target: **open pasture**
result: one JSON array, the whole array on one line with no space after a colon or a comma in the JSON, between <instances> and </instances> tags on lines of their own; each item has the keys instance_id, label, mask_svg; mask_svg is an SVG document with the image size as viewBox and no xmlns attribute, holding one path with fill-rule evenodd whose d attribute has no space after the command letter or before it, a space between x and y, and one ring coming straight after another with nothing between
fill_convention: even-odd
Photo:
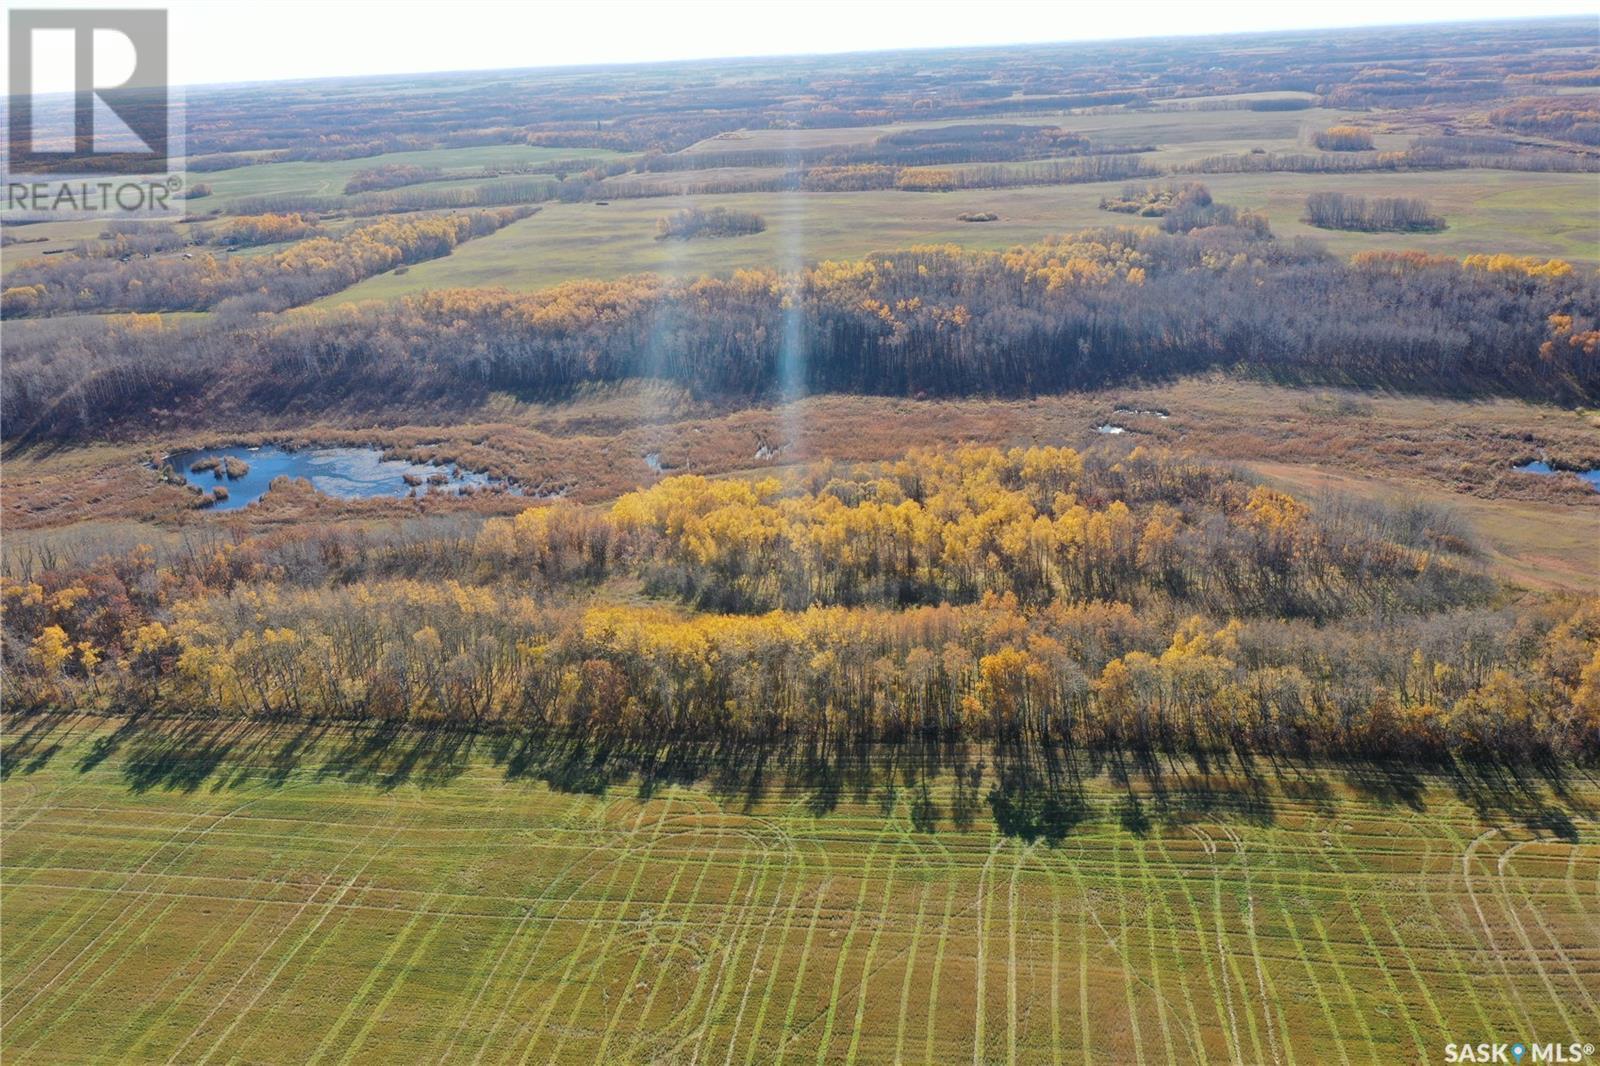
<instances>
[{"instance_id":1,"label":"open pasture","mask_svg":"<svg viewBox=\"0 0 1600 1066\"><path fill-rule=\"evenodd\" d=\"M88 719L11 718L5 726L4 1051L12 1061L603 1062L1363 1062L1382 1057L1435 1062L1447 1040L1523 1037L1593 1042L1600 1012L1599 849L1591 817L1600 787L1587 775L1518 778L1502 769L1423 774L1358 766L1029 764L1004 751L743 752L701 764L659 760L645 785L599 753L441 734L211 724L113 725Z\"/></svg>"},{"instance_id":2,"label":"open pasture","mask_svg":"<svg viewBox=\"0 0 1600 1066\"><path fill-rule=\"evenodd\" d=\"M614 277L650 271L689 276L759 267L787 268L823 259L847 258L919 244L955 243L969 248L996 250L1083 228L1139 224L1136 219L1098 209L1101 198L1118 193L1124 182L922 193L890 190L836 193L791 192L659 197L595 203L546 203L536 215L455 249L451 255L369 279L323 300L327 304L394 297L428 289L461 286L492 286L530 290L581 277ZM1266 213L1280 237L1312 236L1344 255L1366 249L1417 249L1454 256L1493 251L1561 256L1589 262L1600 260L1592 223L1596 175L1463 170L1420 173L1315 175L1288 173L1197 176L1221 202ZM1306 195L1322 190L1364 196L1421 196L1445 215L1449 228L1437 234L1351 233L1315 229L1300 222ZM766 231L740 238L681 241L656 241L656 219L689 204L757 212L766 220ZM991 211L1000 217L992 223L963 223L959 214Z\"/></svg>"}]
</instances>

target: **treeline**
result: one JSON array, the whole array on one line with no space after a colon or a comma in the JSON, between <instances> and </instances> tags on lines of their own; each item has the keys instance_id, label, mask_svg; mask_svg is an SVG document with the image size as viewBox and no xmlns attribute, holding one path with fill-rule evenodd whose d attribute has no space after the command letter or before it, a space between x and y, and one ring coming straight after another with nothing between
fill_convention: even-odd
<instances>
[{"instance_id":1,"label":"treeline","mask_svg":"<svg viewBox=\"0 0 1600 1066\"><path fill-rule=\"evenodd\" d=\"M1114 181L1159 174L1136 156L1099 155L1073 159L1003 165L900 169L895 176L894 187L905 191L946 191L959 189L998 188Z\"/></svg>"},{"instance_id":2,"label":"treeline","mask_svg":"<svg viewBox=\"0 0 1600 1066\"><path fill-rule=\"evenodd\" d=\"M766 222L759 214L719 207L707 210L692 206L661 217L657 222L657 240L734 237L758 233L765 230Z\"/></svg>"},{"instance_id":3,"label":"treeline","mask_svg":"<svg viewBox=\"0 0 1600 1066\"><path fill-rule=\"evenodd\" d=\"M526 208L503 208L495 210L406 220L388 220L354 229L338 238L319 237L298 242L272 256L220 256L209 253L131 262L76 258L23 263L10 272L8 287L0 295L0 312L7 318L75 312L148 312L193 310L276 311L306 303L389 269L446 255L460 242L492 232L531 213ZM271 222L241 220L241 235L294 232L305 224L298 216L277 216Z\"/></svg>"},{"instance_id":4,"label":"treeline","mask_svg":"<svg viewBox=\"0 0 1600 1066\"><path fill-rule=\"evenodd\" d=\"M1492 589L1445 516L1409 526L1350 511L1317 516L1301 501L1191 461L1138 448L1117 462L1089 462L1069 448L917 452L903 462L851 471L821 465L789 480L738 481L679 476L618 500L607 523L585 534L625 553L651 589L708 610L748 613L831 605L969 604L998 595L1028 606L1060 600L1117 600L1139 605L1166 598L1217 617L1307 617L1326 621L1355 615L1445 609L1482 602ZM486 523L476 547L496 567L544 574L546 523L559 513L546 510Z\"/></svg>"},{"instance_id":5,"label":"treeline","mask_svg":"<svg viewBox=\"0 0 1600 1066\"><path fill-rule=\"evenodd\" d=\"M1268 239L1272 234L1266 216L1214 201L1206 186L1191 182L1180 184L1125 185L1118 196L1102 198L1099 205L1101 210L1160 219L1160 228L1166 233L1188 233L1198 229L1221 227L1258 239Z\"/></svg>"},{"instance_id":6,"label":"treeline","mask_svg":"<svg viewBox=\"0 0 1600 1066\"><path fill-rule=\"evenodd\" d=\"M1198 229L1222 227L1244 236L1266 239L1271 237L1270 225L1265 216L1214 201L1205 185L1191 182L1182 184L1124 185L1119 196L1102 198L1099 205L1101 210L1160 219L1160 228L1166 233L1188 233Z\"/></svg>"},{"instance_id":7,"label":"treeline","mask_svg":"<svg viewBox=\"0 0 1600 1066\"><path fill-rule=\"evenodd\" d=\"M242 199L233 203L232 210L241 215L281 214L326 215L345 213L361 218L393 213L467 209L524 204L533 205L559 199L578 200L597 185L584 178L572 178L565 181L549 175L493 179L477 185L453 182L427 188L399 187L384 191L362 193L352 198L296 194L274 195Z\"/></svg>"},{"instance_id":8,"label":"treeline","mask_svg":"<svg viewBox=\"0 0 1600 1066\"><path fill-rule=\"evenodd\" d=\"M446 172L437 168L397 164L358 171L345 186L344 193L358 197L354 204L345 204L358 214L540 202L556 199L572 203L595 195L606 178L629 172L634 166L630 160L567 159L533 163L494 164L477 169ZM415 190L406 187L434 183L451 183L445 187Z\"/></svg>"},{"instance_id":9,"label":"treeline","mask_svg":"<svg viewBox=\"0 0 1600 1066\"><path fill-rule=\"evenodd\" d=\"M1410 148L1400 151L1386 151L1357 155L1294 153L1276 153L1257 150L1237 155L1214 155L1174 168L1186 173L1256 173L1279 172L1330 173L1385 172L1479 168L1543 172L1600 173L1600 157L1569 152L1515 146L1502 152L1485 149L1486 138L1418 137Z\"/></svg>"},{"instance_id":10,"label":"treeline","mask_svg":"<svg viewBox=\"0 0 1600 1066\"><path fill-rule=\"evenodd\" d=\"M1058 127L1015 124L976 124L907 129L883 134L866 144L848 146L832 145L797 148L723 149L647 154L640 164L641 171L656 172L736 167L800 169L818 164L832 167L874 165L909 167L1020 161L1099 154L1123 154L1152 148L1097 146L1086 137Z\"/></svg>"},{"instance_id":11,"label":"treeline","mask_svg":"<svg viewBox=\"0 0 1600 1066\"><path fill-rule=\"evenodd\" d=\"M1523 133L1539 135L1589 146L1600 146L1600 107L1582 95L1520 100L1491 112L1489 118L1493 124Z\"/></svg>"},{"instance_id":12,"label":"treeline","mask_svg":"<svg viewBox=\"0 0 1600 1066\"><path fill-rule=\"evenodd\" d=\"M701 396L773 395L778 389L906 395L1023 395L1229 367L1282 377L1394 384L1409 388L1488 389L1593 401L1600 389L1600 368L1580 345L1554 339L1590 335L1597 313L1593 275L1560 261L1501 256L1466 262L1422 255L1369 254L1342 261L1315 243L1268 240L1252 228L1215 225L1180 233L1121 230L1087 231L996 254L929 246L818 266L791 276L763 270L692 280L651 276L566 283L541 292L437 291L382 304L301 311L274 321L162 323L158 328L113 320L8 332L3 415L9 437L79 438L111 431L155 407L245 419L287 405L304 414L476 405L493 390L549 398L591 383L643 377L677 382Z\"/></svg>"},{"instance_id":13,"label":"treeline","mask_svg":"<svg viewBox=\"0 0 1600 1066\"><path fill-rule=\"evenodd\" d=\"M718 195L738 193L791 191L802 188L801 173L797 171L770 171L713 170L704 172L691 172L672 179L627 176L614 178L582 190L580 198L600 200L621 199L641 199L686 196Z\"/></svg>"},{"instance_id":14,"label":"treeline","mask_svg":"<svg viewBox=\"0 0 1600 1066\"><path fill-rule=\"evenodd\" d=\"M405 164L388 164L356 171L347 181L343 192L348 195L371 191L386 190L403 186L441 180L445 174L439 167L428 167Z\"/></svg>"},{"instance_id":15,"label":"treeline","mask_svg":"<svg viewBox=\"0 0 1600 1066\"><path fill-rule=\"evenodd\" d=\"M1327 151L1371 151L1375 145L1370 132L1359 127L1342 125L1319 131L1313 136L1313 142L1317 148Z\"/></svg>"},{"instance_id":16,"label":"treeline","mask_svg":"<svg viewBox=\"0 0 1600 1066\"><path fill-rule=\"evenodd\" d=\"M563 183L552 176L531 177L494 180L480 185L451 184L447 186L427 188L399 188L385 192L364 194L345 208L355 215L368 216L404 212L439 210L461 210L523 204L535 204L566 198Z\"/></svg>"},{"instance_id":17,"label":"treeline","mask_svg":"<svg viewBox=\"0 0 1600 1066\"><path fill-rule=\"evenodd\" d=\"M1320 106L1320 102L1314 97L1285 97L1281 98L1256 98L1248 99L1206 98L1175 100L1166 100L1143 109L1150 113L1185 113L1230 111L1283 112L1305 110Z\"/></svg>"},{"instance_id":18,"label":"treeline","mask_svg":"<svg viewBox=\"0 0 1600 1066\"><path fill-rule=\"evenodd\" d=\"M586 198L629 198L800 190L830 192L898 189L912 193L1096 182L1155 175L1159 173L1135 156L1098 155L1028 163L941 167L906 167L874 163L839 165L829 164L789 170L715 170L685 172L678 181L647 177L612 179L585 191Z\"/></svg>"},{"instance_id":19,"label":"treeline","mask_svg":"<svg viewBox=\"0 0 1600 1066\"><path fill-rule=\"evenodd\" d=\"M1471 135L1434 135L1415 138L1407 152L1408 158L1416 160L1419 166L1428 163L1439 166L1450 165L1535 172L1600 172L1600 156L1563 150L1537 148L1506 138Z\"/></svg>"},{"instance_id":20,"label":"treeline","mask_svg":"<svg viewBox=\"0 0 1600 1066\"><path fill-rule=\"evenodd\" d=\"M1211 195L1204 185L1198 183L1125 185L1116 197L1103 197L1098 206L1102 210L1148 218L1160 218L1181 205L1192 204L1207 206L1212 203Z\"/></svg>"},{"instance_id":21,"label":"treeline","mask_svg":"<svg viewBox=\"0 0 1600 1066\"><path fill-rule=\"evenodd\" d=\"M1334 192L1320 192L1307 196L1304 220L1311 225L1321 228L1370 232L1436 232L1444 228L1446 220L1432 212L1426 201L1416 198L1377 198L1371 199Z\"/></svg>"},{"instance_id":22,"label":"treeline","mask_svg":"<svg viewBox=\"0 0 1600 1066\"><path fill-rule=\"evenodd\" d=\"M75 247L73 254L81 258L96 257L115 259L147 258L153 255L179 250L196 243L193 237L170 223L140 222L112 224L98 234L96 241L83 241Z\"/></svg>"},{"instance_id":23,"label":"treeline","mask_svg":"<svg viewBox=\"0 0 1600 1066\"><path fill-rule=\"evenodd\" d=\"M905 462L850 471L824 464L775 483L673 479L618 502L609 514L557 505L486 523L474 539L432 533L395 541L358 530L306 529L218 542L159 561L149 548L0 583L7 710L56 705L209 715L443 723L651 745L673 740L991 738L1099 748L1428 756L1594 755L1600 748L1600 601L1496 607L1436 514L1394 514L1306 504L1178 458L1138 452L1086 458L1066 449L981 450L913 455ZM617 573L633 573L694 603L736 594L749 612L711 613L609 604L585 590ZM1332 611L1313 620L1275 614L1305 594ZM1247 608L1229 619L1206 609L1212 599Z\"/></svg>"},{"instance_id":24,"label":"treeline","mask_svg":"<svg viewBox=\"0 0 1600 1066\"><path fill-rule=\"evenodd\" d=\"M319 234L320 229L316 219L297 213L250 215L232 218L215 231L213 239L219 244L231 247L247 247L302 239Z\"/></svg>"}]
</instances>

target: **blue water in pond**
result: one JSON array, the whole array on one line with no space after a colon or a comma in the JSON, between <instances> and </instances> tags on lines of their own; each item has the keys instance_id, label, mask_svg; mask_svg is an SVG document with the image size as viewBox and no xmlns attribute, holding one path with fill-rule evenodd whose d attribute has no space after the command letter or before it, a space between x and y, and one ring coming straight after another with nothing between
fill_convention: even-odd
<instances>
[{"instance_id":1,"label":"blue water in pond","mask_svg":"<svg viewBox=\"0 0 1600 1066\"><path fill-rule=\"evenodd\" d=\"M384 459L376 448L340 447L287 450L272 446L215 448L174 453L165 460L190 484L207 491L223 485L229 497L211 504L211 509L224 511L241 508L265 495L273 479L282 476L308 479L316 490L337 498L404 497L414 489L404 479L408 474L423 481L415 490L419 495L429 491L455 494L467 487L485 487L499 483L487 475L453 467ZM219 471L190 469L196 461L231 456L249 465L248 473L232 480ZM428 484L428 478L444 477L442 484Z\"/></svg>"},{"instance_id":2,"label":"blue water in pond","mask_svg":"<svg viewBox=\"0 0 1600 1066\"><path fill-rule=\"evenodd\" d=\"M1567 471L1558 471L1543 461L1537 461L1514 467L1515 471L1546 475L1559 473ZM1575 471L1577 476L1587 482L1598 491L1600 491L1600 468L1583 471Z\"/></svg>"}]
</instances>

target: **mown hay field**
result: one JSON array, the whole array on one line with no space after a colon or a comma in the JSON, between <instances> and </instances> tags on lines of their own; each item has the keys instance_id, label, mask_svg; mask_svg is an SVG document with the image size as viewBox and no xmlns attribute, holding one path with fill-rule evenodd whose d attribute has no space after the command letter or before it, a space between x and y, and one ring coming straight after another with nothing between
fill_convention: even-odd
<instances>
[{"instance_id":1,"label":"mown hay field","mask_svg":"<svg viewBox=\"0 0 1600 1066\"><path fill-rule=\"evenodd\" d=\"M1600 1033L1600 851L1591 819L1600 784L1583 772L1421 774L1369 768L1268 764L1117 766L1028 766L1004 752L871 751L822 760L741 753L685 774L666 767L649 787L612 773L597 755L469 737L231 725L121 726L89 719L9 719L3 798L3 1054L13 1062L911 1062L1356 1063L1377 1060L1440 1061L1446 1041L1517 1038L1592 1043Z\"/></svg>"}]
</instances>

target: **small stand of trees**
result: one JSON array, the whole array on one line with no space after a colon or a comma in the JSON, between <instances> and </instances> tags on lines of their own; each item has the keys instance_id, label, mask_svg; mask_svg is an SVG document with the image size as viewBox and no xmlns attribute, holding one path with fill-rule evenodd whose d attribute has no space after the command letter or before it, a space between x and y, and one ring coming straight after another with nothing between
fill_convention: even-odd
<instances>
[{"instance_id":1,"label":"small stand of trees","mask_svg":"<svg viewBox=\"0 0 1600 1066\"><path fill-rule=\"evenodd\" d=\"M230 247L246 247L297 240L318 235L319 230L315 217L298 213L275 214L268 213L239 217L217 231L216 243Z\"/></svg>"},{"instance_id":2,"label":"small stand of trees","mask_svg":"<svg viewBox=\"0 0 1600 1066\"><path fill-rule=\"evenodd\" d=\"M1313 140L1317 148L1326 151L1368 151L1374 149L1374 142L1371 134L1362 128L1346 125L1331 127L1315 134Z\"/></svg>"},{"instance_id":3,"label":"small stand of trees","mask_svg":"<svg viewBox=\"0 0 1600 1066\"><path fill-rule=\"evenodd\" d=\"M347 182L344 188L345 194L351 195L363 192L384 190L443 179L444 175L442 169L435 167L425 167L407 164L389 164L357 170Z\"/></svg>"},{"instance_id":4,"label":"small stand of trees","mask_svg":"<svg viewBox=\"0 0 1600 1066\"><path fill-rule=\"evenodd\" d=\"M692 207L659 218L657 224L657 239L692 239L704 237L735 237L763 232L766 227L764 219L756 213L718 207L708 210Z\"/></svg>"},{"instance_id":5,"label":"small stand of trees","mask_svg":"<svg viewBox=\"0 0 1600 1066\"><path fill-rule=\"evenodd\" d=\"M1333 192L1311 194L1307 199L1305 221L1318 228L1375 232L1437 232L1445 227L1445 219L1433 213L1426 201L1415 198L1381 198L1369 199Z\"/></svg>"},{"instance_id":6,"label":"small stand of trees","mask_svg":"<svg viewBox=\"0 0 1600 1066\"><path fill-rule=\"evenodd\" d=\"M1103 197L1098 205L1101 210L1150 218L1163 217L1180 205L1208 206L1212 203L1211 195L1204 185L1197 183L1169 184L1125 184L1117 197Z\"/></svg>"}]
</instances>

